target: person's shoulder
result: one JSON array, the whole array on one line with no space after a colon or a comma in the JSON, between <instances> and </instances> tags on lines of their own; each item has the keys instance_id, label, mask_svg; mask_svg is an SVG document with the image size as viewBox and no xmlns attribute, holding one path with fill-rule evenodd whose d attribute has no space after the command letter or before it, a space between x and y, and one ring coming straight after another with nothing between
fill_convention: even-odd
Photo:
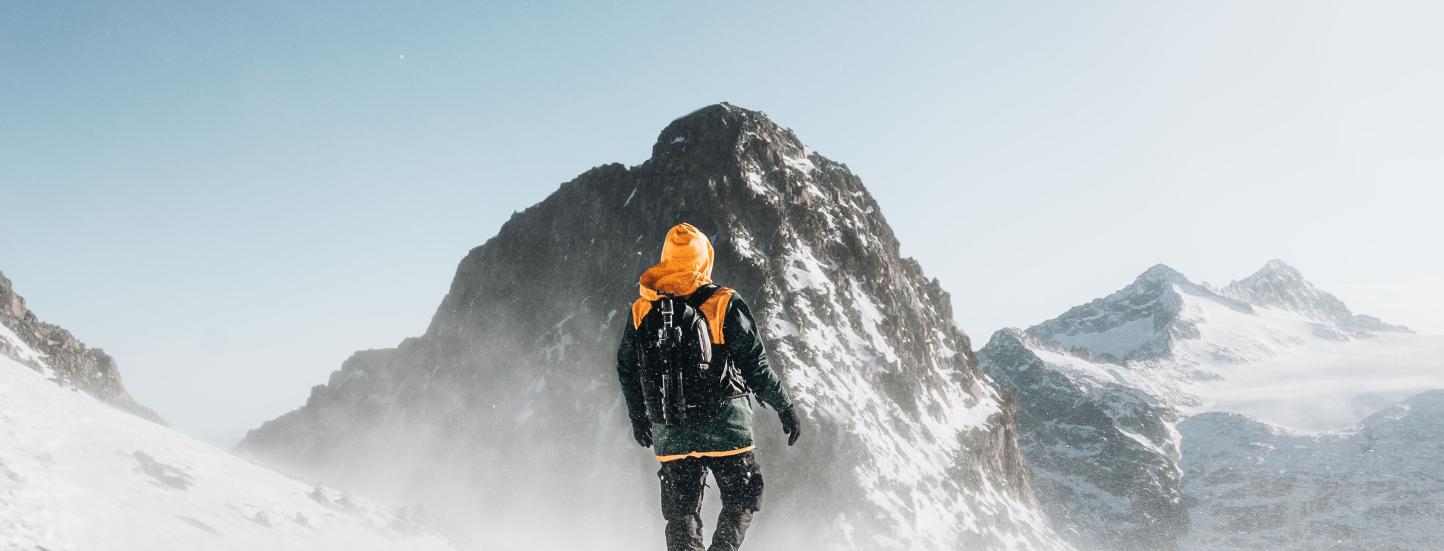
<instances>
[{"instance_id":1,"label":"person's shoulder","mask_svg":"<svg viewBox=\"0 0 1444 551\"><path fill-rule=\"evenodd\" d=\"M724 297L726 301L726 311L729 312L748 309L748 304L740 292L732 288L723 286L719 286L716 295Z\"/></svg>"},{"instance_id":2,"label":"person's shoulder","mask_svg":"<svg viewBox=\"0 0 1444 551\"><path fill-rule=\"evenodd\" d=\"M709 298L709 300L725 299L730 303L735 301L739 301L741 298L740 294L735 289L718 284L716 289Z\"/></svg>"}]
</instances>

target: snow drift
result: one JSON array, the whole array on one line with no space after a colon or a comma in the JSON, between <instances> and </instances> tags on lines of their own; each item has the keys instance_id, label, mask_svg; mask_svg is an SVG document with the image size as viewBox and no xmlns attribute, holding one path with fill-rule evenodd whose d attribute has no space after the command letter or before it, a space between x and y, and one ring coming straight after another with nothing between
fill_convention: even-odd
<instances>
[{"instance_id":1,"label":"snow drift","mask_svg":"<svg viewBox=\"0 0 1444 551\"><path fill-rule=\"evenodd\" d=\"M102 402L61 380L38 356L29 358L43 370L0 354L0 548L30 550L380 550L384 549L441 550L453 547L402 514L328 488L294 480ZM0 342L22 352L28 348L7 328L0 332Z\"/></svg>"}]
</instances>

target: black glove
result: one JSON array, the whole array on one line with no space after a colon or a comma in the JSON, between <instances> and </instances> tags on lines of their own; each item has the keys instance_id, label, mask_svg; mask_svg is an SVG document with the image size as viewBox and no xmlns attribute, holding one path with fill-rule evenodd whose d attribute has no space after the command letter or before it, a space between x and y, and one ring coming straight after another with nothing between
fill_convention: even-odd
<instances>
[{"instance_id":1,"label":"black glove","mask_svg":"<svg viewBox=\"0 0 1444 551\"><path fill-rule=\"evenodd\" d=\"M800 422L797 413L797 409L795 406L778 412L785 433L789 435L788 440L788 445L791 446L798 440L801 431L800 426Z\"/></svg>"},{"instance_id":2,"label":"black glove","mask_svg":"<svg viewBox=\"0 0 1444 551\"><path fill-rule=\"evenodd\" d=\"M641 447L651 447L653 443L651 432L651 422L645 418L633 418L631 421L633 434L634 438Z\"/></svg>"}]
</instances>

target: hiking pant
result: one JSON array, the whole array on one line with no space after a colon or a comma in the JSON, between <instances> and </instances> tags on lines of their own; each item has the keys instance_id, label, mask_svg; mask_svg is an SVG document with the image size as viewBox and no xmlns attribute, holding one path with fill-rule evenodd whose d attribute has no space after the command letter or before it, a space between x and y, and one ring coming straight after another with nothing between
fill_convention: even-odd
<instances>
[{"instance_id":1,"label":"hiking pant","mask_svg":"<svg viewBox=\"0 0 1444 551\"><path fill-rule=\"evenodd\" d=\"M735 551L741 544L754 512L760 510L763 482L762 475L751 451L740 454L722 457L691 457L662 463L658 475L661 480L662 514L667 523L665 531L668 551L708 551L703 547L701 509L707 471L712 471L721 492L722 507L712 539L710 551Z\"/></svg>"}]
</instances>

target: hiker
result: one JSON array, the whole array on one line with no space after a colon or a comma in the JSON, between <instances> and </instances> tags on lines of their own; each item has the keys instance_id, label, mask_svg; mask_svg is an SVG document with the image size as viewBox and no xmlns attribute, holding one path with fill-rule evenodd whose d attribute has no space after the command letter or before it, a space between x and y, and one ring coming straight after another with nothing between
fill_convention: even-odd
<instances>
[{"instance_id":1,"label":"hiker","mask_svg":"<svg viewBox=\"0 0 1444 551\"><path fill-rule=\"evenodd\" d=\"M643 447L653 447L660 467L662 515L666 521L665 537L669 551L704 551L700 516L706 475L711 470L721 493L722 507L712 539L710 551L738 550L754 513L760 509L764 481L754 455L751 393L778 413L790 447L801 436L797 411L769 362L755 320L742 298L734 290L712 284L713 250L706 235L685 222L669 229L659 261L640 276L640 297L634 302L618 351L618 373L636 442Z\"/></svg>"}]
</instances>

